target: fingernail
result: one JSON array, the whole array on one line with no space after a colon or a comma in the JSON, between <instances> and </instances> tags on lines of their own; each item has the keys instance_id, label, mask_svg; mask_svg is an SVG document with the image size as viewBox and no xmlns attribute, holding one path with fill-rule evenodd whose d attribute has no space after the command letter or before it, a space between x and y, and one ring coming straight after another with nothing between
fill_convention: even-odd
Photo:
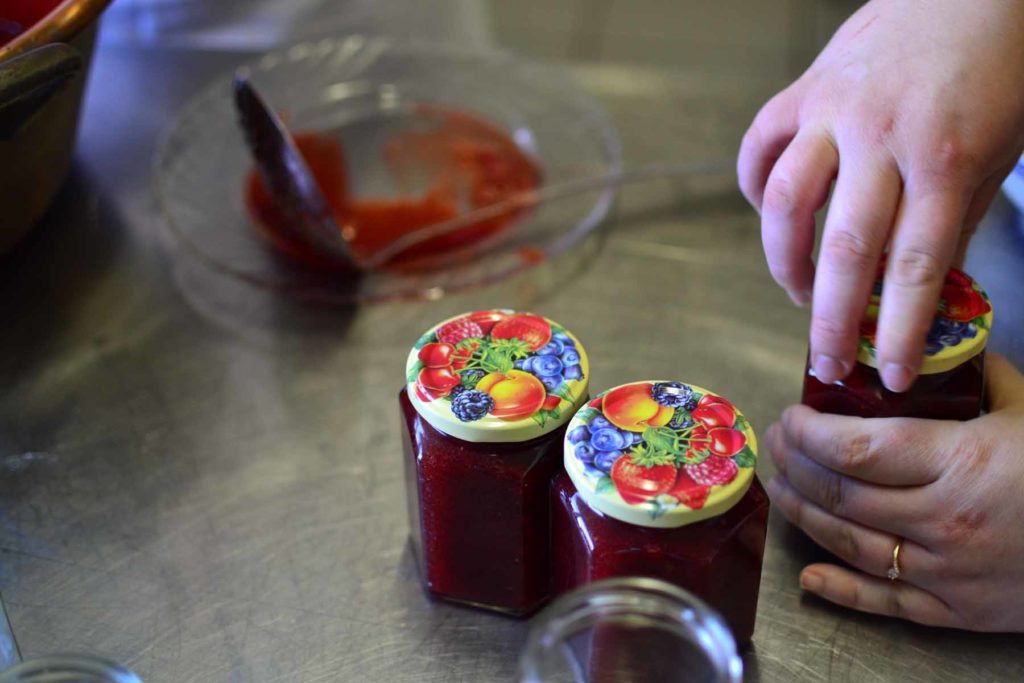
<instances>
[{"instance_id":1,"label":"fingernail","mask_svg":"<svg viewBox=\"0 0 1024 683\"><path fill-rule=\"evenodd\" d=\"M800 574L800 585L802 589L816 593L820 592L823 584L821 577L815 573L807 571Z\"/></svg>"},{"instance_id":2,"label":"fingernail","mask_svg":"<svg viewBox=\"0 0 1024 683\"><path fill-rule=\"evenodd\" d=\"M812 300L812 290L804 289L802 290L795 290L788 292L791 299L795 305L802 308L807 306Z\"/></svg>"},{"instance_id":3,"label":"fingernail","mask_svg":"<svg viewBox=\"0 0 1024 683\"><path fill-rule=\"evenodd\" d=\"M911 369L904 365L896 363L886 363L881 374L883 382L887 389L893 392L903 392L910 388L913 378L913 374Z\"/></svg>"},{"instance_id":4,"label":"fingernail","mask_svg":"<svg viewBox=\"0 0 1024 683\"><path fill-rule=\"evenodd\" d=\"M849 371L846 365L834 357L824 354L819 354L815 356L814 367L815 374L818 380L825 384L831 384L846 377Z\"/></svg>"}]
</instances>

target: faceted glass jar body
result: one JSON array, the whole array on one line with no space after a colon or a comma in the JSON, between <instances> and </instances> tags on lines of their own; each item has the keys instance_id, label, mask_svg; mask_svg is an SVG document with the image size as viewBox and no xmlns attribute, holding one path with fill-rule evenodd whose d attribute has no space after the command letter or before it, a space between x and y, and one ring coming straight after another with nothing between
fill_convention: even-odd
<instances>
[{"instance_id":1,"label":"faceted glass jar body","mask_svg":"<svg viewBox=\"0 0 1024 683\"><path fill-rule=\"evenodd\" d=\"M922 374L906 393L894 393L885 388L876 368L857 362L851 374L839 384L823 384L812 374L808 359L803 388L802 403L822 412L834 414L864 417L909 417L948 420L968 420L976 417L981 413L984 385L984 350L977 355L949 371L930 374Z\"/></svg>"},{"instance_id":2,"label":"faceted glass jar body","mask_svg":"<svg viewBox=\"0 0 1024 683\"><path fill-rule=\"evenodd\" d=\"M549 525L548 488L561 463L565 426L538 438L523 442L503 443L477 443L456 439L438 430L417 413L404 389L398 397L404 424L402 430L411 537L425 589L435 597L520 616L531 613L547 601L550 593L549 570Z\"/></svg>"},{"instance_id":3,"label":"faceted glass jar body","mask_svg":"<svg viewBox=\"0 0 1024 683\"><path fill-rule=\"evenodd\" d=\"M551 488L552 514L553 579L557 595L582 584L611 577L640 576L661 579L695 594L723 616L741 647L749 643L753 633L770 502L756 477L747 492L737 504L719 516L673 528L654 528L627 523L595 510L585 502L568 475L563 472L555 480Z\"/></svg>"}]
</instances>

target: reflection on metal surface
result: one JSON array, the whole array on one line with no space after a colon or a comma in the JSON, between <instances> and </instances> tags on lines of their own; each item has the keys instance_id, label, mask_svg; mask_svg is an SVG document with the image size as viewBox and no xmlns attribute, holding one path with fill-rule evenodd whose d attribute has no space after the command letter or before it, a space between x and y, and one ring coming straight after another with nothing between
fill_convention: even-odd
<instances>
[{"instance_id":1,"label":"reflection on metal surface","mask_svg":"<svg viewBox=\"0 0 1024 683\"><path fill-rule=\"evenodd\" d=\"M82 165L116 205L89 213L97 189L81 177L0 276L0 310L19 323L0 332L0 455L53 452L61 457L0 475L0 586L19 644L26 653L75 649L109 652L150 683L381 681L428 683L513 680L528 624L429 602L421 592L408 550L395 398L409 341L432 323L465 310L501 306L537 310L564 323L588 343L594 386L614 386L639 376L680 375L729 395L761 430L800 395L808 320L772 282L763 261L756 215L737 198L696 211L682 205L612 226L612 237L565 273L543 266L520 278L437 301L335 310L301 306L263 293L248 299L197 278L177 288L174 269L153 242L159 231L147 177L153 140L183 99L204 81L231 66L224 55L122 51L100 56L93 107L86 114ZM823 559L821 552L777 516L770 523L753 651L744 654L748 682L1024 681L1024 637L931 629L845 610L800 594L796 577L802 565ZM637 99L606 93L596 75L590 82L616 118L630 164L728 154L760 102L753 90L705 90L698 80ZM985 283L997 306L1024 265L1024 246L991 221L977 234L978 264L967 265ZM687 259L661 258L626 247L626 239L678 249ZM1004 343L1021 348L1024 325L1003 314ZM103 103L124 84L160 83L132 94L141 100ZM644 205L650 193L639 186L624 192L623 205ZM698 112L679 110L680 100L706 103ZM772 472L766 457L759 474Z\"/></svg>"}]
</instances>

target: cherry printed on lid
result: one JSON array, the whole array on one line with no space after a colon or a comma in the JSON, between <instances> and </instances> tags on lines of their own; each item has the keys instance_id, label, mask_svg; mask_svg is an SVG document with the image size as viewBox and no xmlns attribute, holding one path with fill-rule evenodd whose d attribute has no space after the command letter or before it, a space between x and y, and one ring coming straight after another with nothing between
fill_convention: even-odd
<instances>
[{"instance_id":1,"label":"cherry printed on lid","mask_svg":"<svg viewBox=\"0 0 1024 683\"><path fill-rule=\"evenodd\" d=\"M630 523L654 527L676 527L716 516L728 510L744 496L754 477L757 448L755 432L743 414L726 399L703 388L681 382L660 380L625 384L601 394L575 415L566 432L564 459L565 469L585 501L600 512Z\"/></svg>"},{"instance_id":2,"label":"cherry printed on lid","mask_svg":"<svg viewBox=\"0 0 1024 683\"><path fill-rule=\"evenodd\" d=\"M513 442L529 440L550 432L565 424L582 403L587 395L589 368L586 352L575 336L559 324L538 315L502 309L469 312L442 322L421 337L409 355L406 375L408 395L418 413L440 431L463 440L477 442Z\"/></svg>"}]
</instances>

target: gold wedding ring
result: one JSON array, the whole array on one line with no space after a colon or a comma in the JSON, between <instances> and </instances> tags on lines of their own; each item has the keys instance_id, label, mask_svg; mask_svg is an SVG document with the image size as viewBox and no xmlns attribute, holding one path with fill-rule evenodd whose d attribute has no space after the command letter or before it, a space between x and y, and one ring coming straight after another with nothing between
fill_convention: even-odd
<instances>
[{"instance_id":1,"label":"gold wedding ring","mask_svg":"<svg viewBox=\"0 0 1024 683\"><path fill-rule=\"evenodd\" d=\"M902 540L898 540L894 548L892 555L892 564L887 572L887 576L890 580L894 581L900 578L901 572L899 557Z\"/></svg>"}]
</instances>

